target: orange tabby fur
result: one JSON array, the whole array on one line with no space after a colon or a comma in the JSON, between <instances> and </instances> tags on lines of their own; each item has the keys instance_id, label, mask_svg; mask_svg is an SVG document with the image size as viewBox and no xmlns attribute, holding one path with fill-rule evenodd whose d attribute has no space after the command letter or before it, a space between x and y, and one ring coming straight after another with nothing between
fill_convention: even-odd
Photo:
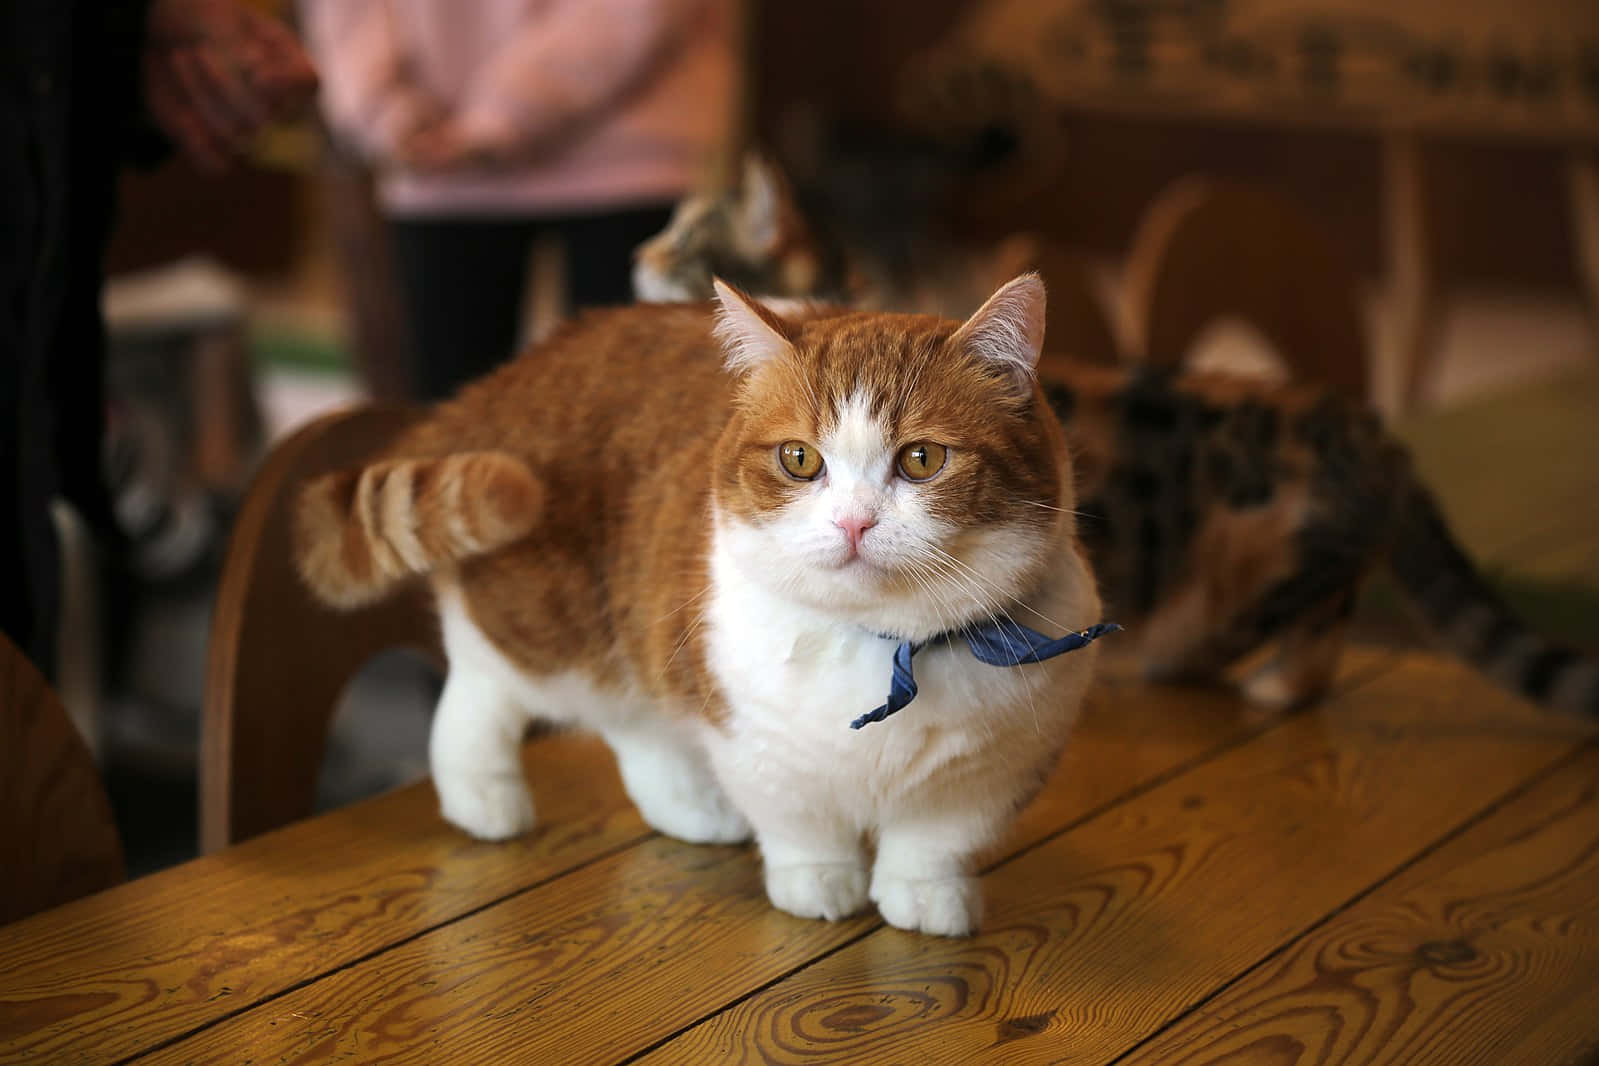
<instances>
[{"instance_id":1,"label":"orange tabby fur","mask_svg":"<svg viewBox=\"0 0 1599 1066\"><path fill-rule=\"evenodd\" d=\"M297 516L299 542L306 546L299 563L307 581L333 605L350 608L374 601L400 582L448 564L503 547L528 534L542 514L544 488L525 466L500 452L463 453L436 460L397 459L355 471L345 471L314 483L300 498Z\"/></svg>"},{"instance_id":2,"label":"orange tabby fur","mask_svg":"<svg viewBox=\"0 0 1599 1066\"><path fill-rule=\"evenodd\" d=\"M644 305L620 311L588 313L519 361L470 386L392 446L389 460L320 479L303 494L299 515L300 568L309 585L332 604L353 606L383 596L400 579L430 572L463 588L473 620L526 671L541 675L580 662L604 679L619 680L625 661L637 664L640 674L693 705L714 708L717 702L697 655L683 651L696 615L685 609L706 587L703 570L682 564L706 555L711 489L731 512L750 518L778 505L789 487L769 457L776 443L812 432L792 416L813 406L802 376L784 371L734 404L736 382L720 365L705 306ZM938 404L892 413L926 435L958 438L995 457L998 478L953 483L940 505L953 513L993 510L1008 493L1069 509L1059 492L1066 444L1054 418L1037 418L1022 435L1002 433L985 417L994 391L981 365L965 365ZM879 360L885 316L857 313L783 327L810 342L799 347L824 396L844 396L867 372L886 390L899 392L936 357L955 324L932 316L893 316L905 361ZM412 565L394 543L415 535L429 565ZM1017 460L1021 452L1060 457L1035 469ZM464 515L470 535L450 536L450 514ZM749 442L736 452L716 447L722 434ZM1040 508L1028 517L1046 525L1054 513ZM664 374L673 387L655 387Z\"/></svg>"},{"instance_id":3,"label":"orange tabby fur","mask_svg":"<svg viewBox=\"0 0 1599 1066\"><path fill-rule=\"evenodd\" d=\"M429 753L445 817L483 839L510 837L532 825L533 810L514 751L527 717L535 713L600 730L615 749L625 786L650 824L689 841L760 840L772 903L797 915L840 918L873 900L891 924L943 934L970 933L978 913L973 864L1055 765L1091 674L1096 648L1008 670L978 662L950 632L1005 615L1060 635L1100 621L1098 595L1074 535L1072 470L1063 433L1034 377L1045 313L1042 284L1030 275L1007 284L964 324L935 317L827 310L787 319L724 288L716 339L710 306L644 306L589 314L436 410L363 470L325 476L304 490L296 533L302 576L327 602L349 606L378 598L403 580L426 577L436 594L452 670L434 724ZM886 696L894 649L902 641L919 643L917 704L861 733L847 727ZM821 473L798 478L783 470L784 443L797 440L823 458ZM931 477L912 476L900 465L930 442L942 459ZM868 881L867 841L878 847Z\"/></svg>"}]
</instances>

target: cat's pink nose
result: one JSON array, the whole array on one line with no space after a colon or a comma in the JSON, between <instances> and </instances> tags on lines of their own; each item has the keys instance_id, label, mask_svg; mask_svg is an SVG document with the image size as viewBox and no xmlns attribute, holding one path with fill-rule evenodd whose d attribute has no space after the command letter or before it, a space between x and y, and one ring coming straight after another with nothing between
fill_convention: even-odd
<instances>
[{"instance_id":1,"label":"cat's pink nose","mask_svg":"<svg viewBox=\"0 0 1599 1066\"><path fill-rule=\"evenodd\" d=\"M865 532L876 524L875 517L863 515L851 515L834 519L834 524L844 532L853 551L858 553Z\"/></svg>"}]
</instances>

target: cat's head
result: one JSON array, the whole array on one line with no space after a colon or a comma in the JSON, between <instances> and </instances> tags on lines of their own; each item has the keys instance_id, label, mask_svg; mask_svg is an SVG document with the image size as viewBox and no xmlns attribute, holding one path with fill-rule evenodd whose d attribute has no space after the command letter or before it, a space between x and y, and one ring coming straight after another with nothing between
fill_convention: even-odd
<instances>
[{"instance_id":1,"label":"cat's head","mask_svg":"<svg viewBox=\"0 0 1599 1066\"><path fill-rule=\"evenodd\" d=\"M827 258L797 208L790 189L775 167L753 152L745 156L742 180L736 187L690 196L679 202L666 229L634 250L633 283L635 298L645 302L692 302L712 298L712 277L720 277L746 291L777 297L805 298L842 295L832 280Z\"/></svg>"},{"instance_id":2,"label":"cat's head","mask_svg":"<svg viewBox=\"0 0 1599 1066\"><path fill-rule=\"evenodd\" d=\"M748 577L798 603L834 612L842 619L905 639L920 639L1004 611L1034 591L1071 536L1071 476L1064 438L1033 377L1044 333L1045 293L1037 275L1024 275L1004 285L965 323L930 316L833 311L786 317L718 282L720 336L732 371L741 377L733 416L718 445L714 484L719 549Z\"/></svg>"}]
</instances>

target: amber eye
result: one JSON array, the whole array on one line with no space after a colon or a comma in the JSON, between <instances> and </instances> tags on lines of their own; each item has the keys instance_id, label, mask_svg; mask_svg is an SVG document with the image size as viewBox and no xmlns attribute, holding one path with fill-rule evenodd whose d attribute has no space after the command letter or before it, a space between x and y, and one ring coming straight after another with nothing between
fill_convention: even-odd
<instances>
[{"instance_id":1,"label":"amber eye","mask_svg":"<svg viewBox=\"0 0 1599 1066\"><path fill-rule=\"evenodd\" d=\"M779 455L780 464L788 475L801 480L813 480L822 472L823 460L819 451L812 445L802 441L792 440L784 443L780 446Z\"/></svg>"},{"instance_id":2,"label":"amber eye","mask_svg":"<svg viewBox=\"0 0 1599 1066\"><path fill-rule=\"evenodd\" d=\"M925 481L939 473L947 461L948 451L943 445L924 441L910 444L900 450L897 462L900 473L910 481Z\"/></svg>"}]
</instances>

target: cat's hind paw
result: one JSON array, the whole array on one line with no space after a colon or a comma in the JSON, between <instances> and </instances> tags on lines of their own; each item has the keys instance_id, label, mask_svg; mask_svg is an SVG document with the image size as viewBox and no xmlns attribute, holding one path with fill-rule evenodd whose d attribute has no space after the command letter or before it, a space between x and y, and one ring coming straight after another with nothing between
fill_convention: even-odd
<instances>
[{"instance_id":1,"label":"cat's hind paw","mask_svg":"<svg viewBox=\"0 0 1599 1066\"><path fill-rule=\"evenodd\" d=\"M751 825L718 790L694 798L695 802L639 804L640 813L651 826L661 832L684 842L700 844L737 844L749 840L752 834Z\"/></svg>"},{"instance_id":2,"label":"cat's hind paw","mask_svg":"<svg viewBox=\"0 0 1599 1066\"><path fill-rule=\"evenodd\" d=\"M950 937L970 936L976 929L982 912L979 880L972 877L954 877L918 880L879 876L873 879L870 894L885 922L902 929Z\"/></svg>"},{"instance_id":3,"label":"cat's hind paw","mask_svg":"<svg viewBox=\"0 0 1599 1066\"><path fill-rule=\"evenodd\" d=\"M708 772L690 772L692 764L681 765L656 758L650 765L663 764L667 772L641 773L638 767L646 761L636 757L623 765L624 785L647 824L664 834L689 843L712 844L732 844L747 841L752 833L750 824L734 806Z\"/></svg>"},{"instance_id":4,"label":"cat's hind paw","mask_svg":"<svg viewBox=\"0 0 1599 1066\"><path fill-rule=\"evenodd\" d=\"M690 843L723 844L742 843L753 834L750 824L726 796L696 745L665 729L643 730L636 728L631 731L614 730L606 736L617 758L625 790L648 825L669 836Z\"/></svg>"},{"instance_id":5,"label":"cat's hind paw","mask_svg":"<svg viewBox=\"0 0 1599 1066\"><path fill-rule=\"evenodd\" d=\"M434 777L444 818L471 836L481 840L494 841L509 839L530 831L536 822L532 795L520 775L461 774Z\"/></svg>"},{"instance_id":6,"label":"cat's hind paw","mask_svg":"<svg viewBox=\"0 0 1599 1066\"><path fill-rule=\"evenodd\" d=\"M799 917L836 920L852 916L864 909L868 902L867 873L859 864L827 863L768 867L765 875L767 893L771 903L779 909Z\"/></svg>"}]
</instances>

